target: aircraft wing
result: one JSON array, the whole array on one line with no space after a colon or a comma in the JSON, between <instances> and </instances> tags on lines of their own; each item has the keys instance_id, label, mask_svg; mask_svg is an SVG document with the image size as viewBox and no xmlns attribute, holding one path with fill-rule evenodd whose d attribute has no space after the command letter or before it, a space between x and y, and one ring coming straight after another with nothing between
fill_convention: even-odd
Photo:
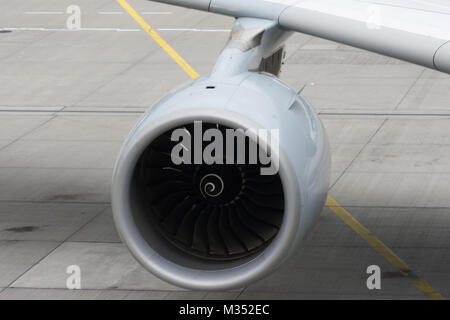
<instances>
[{"instance_id":1,"label":"aircraft wing","mask_svg":"<svg viewBox=\"0 0 450 320\"><path fill-rule=\"evenodd\" d=\"M445 0L152 0L157 2L161 2L236 17L252 17L277 21L281 28L311 35L407 61L444 72L450 73L450 0Z\"/></svg>"}]
</instances>

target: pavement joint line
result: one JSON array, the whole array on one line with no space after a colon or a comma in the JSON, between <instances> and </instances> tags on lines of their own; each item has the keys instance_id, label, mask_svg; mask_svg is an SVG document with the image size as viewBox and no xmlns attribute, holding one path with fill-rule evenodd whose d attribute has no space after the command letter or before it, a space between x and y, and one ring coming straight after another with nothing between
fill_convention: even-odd
<instances>
[{"instance_id":1,"label":"pavement joint line","mask_svg":"<svg viewBox=\"0 0 450 320\"><path fill-rule=\"evenodd\" d=\"M336 201L331 196L327 196L326 205L344 221L349 226L356 232L387 260L395 267L423 293L433 300L445 300L445 298L432 288L428 283L417 276L401 258L400 258L380 240L367 229ZM147 32L183 69L193 80L199 76L186 62L143 20L125 0L116 0ZM385 119L373 136L368 140L370 141L387 121L387 119Z\"/></svg>"},{"instance_id":2,"label":"pavement joint line","mask_svg":"<svg viewBox=\"0 0 450 320\"><path fill-rule=\"evenodd\" d=\"M106 32L104 31L127 32L141 32L141 29L129 28L117 28L113 27L93 28L95 27L89 28L83 28L72 30L65 28L56 28L34 27L0 27L0 31L4 30L11 31L27 31L62 32L68 32L91 31L101 31ZM228 33L231 31L228 29L209 29L187 28L157 28L153 30L171 32L169 31L178 32L184 32L188 31L193 32L201 32L210 33L214 32L221 33Z\"/></svg>"},{"instance_id":3,"label":"pavement joint line","mask_svg":"<svg viewBox=\"0 0 450 320\"><path fill-rule=\"evenodd\" d=\"M172 12L166 11L164 12L141 12L141 14L146 15L169 15L174 13Z\"/></svg>"},{"instance_id":4,"label":"pavement joint line","mask_svg":"<svg viewBox=\"0 0 450 320\"><path fill-rule=\"evenodd\" d=\"M116 111L104 110L106 111L98 110L52 110L54 111L48 110L16 110L18 111L12 110L0 110L0 113L7 114L31 114L29 113L38 114L79 114L77 113L86 114L106 114L115 115L119 114L140 115L146 112L144 111Z\"/></svg>"},{"instance_id":5,"label":"pavement joint line","mask_svg":"<svg viewBox=\"0 0 450 320\"><path fill-rule=\"evenodd\" d=\"M26 14L35 15L39 15L56 14L64 14L64 12L60 11L28 11L26 12L24 13Z\"/></svg>"},{"instance_id":6,"label":"pavement joint line","mask_svg":"<svg viewBox=\"0 0 450 320\"><path fill-rule=\"evenodd\" d=\"M85 223L83 224L73 232L64 239L61 241L53 241L55 242L59 242L55 247L29 267L6 286L6 288L16 288L11 286L33 268L40 263L65 243L68 242L69 239L80 231L86 226L103 213L108 210L108 206L105 206L97 212L94 216Z\"/></svg>"},{"instance_id":7,"label":"pavement joint line","mask_svg":"<svg viewBox=\"0 0 450 320\"><path fill-rule=\"evenodd\" d=\"M45 125L57 117L53 113L49 118L41 123L35 127L34 127L23 134L12 140L8 143L2 147L0 148L0 152L7 148L13 144L17 142L28 135L29 134L33 133L36 130L40 128Z\"/></svg>"},{"instance_id":8,"label":"pavement joint line","mask_svg":"<svg viewBox=\"0 0 450 320\"><path fill-rule=\"evenodd\" d=\"M47 287L43 288L39 287L11 287L11 289L26 290L32 289L33 290L63 290L65 291L69 289L58 287ZM148 291L155 292L171 292L171 291L165 290L158 290L138 289L131 289L113 288L115 289L110 289L108 290L115 291L129 291L144 292ZM84 291L96 291L101 290L103 289L95 288L84 288L80 289L74 290L71 292ZM184 292L182 291L173 291L174 292ZM9 289L7 288L2 288L5 289Z\"/></svg>"},{"instance_id":9,"label":"pavement joint line","mask_svg":"<svg viewBox=\"0 0 450 320\"><path fill-rule=\"evenodd\" d=\"M356 112L320 112L319 110L318 114L322 116L366 116L389 117L403 117L401 116L408 117L450 117L450 113L392 113L360 112L362 113Z\"/></svg>"},{"instance_id":10,"label":"pavement joint line","mask_svg":"<svg viewBox=\"0 0 450 320\"><path fill-rule=\"evenodd\" d=\"M98 13L98 14L103 15L121 15L124 13L121 11L101 11L99 12Z\"/></svg>"},{"instance_id":11,"label":"pavement joint line","mask_svg":"<svg viewBox=\"0 0 450 320\"><path fill-rule=\"evenodd\" d=\"M165 293L167 297L167 295L174 293L182 293L191 294L192 292L181 288L177 290L162 290L140 289L131 289L115 288L113 289L108 289L109 291L118 292L140 293ZM0 288L0 293L8 289L21 290L52 290L69 291L68 289L59 287L48 287L44 288L36 287L10 287L6 288ZM103 291L103 288L83 288L76 290L70 290L71 292L75 292L86 291L84 292L93 291ZM231 291L219 291L219 293L238 293ZM206 296L211 292L204 292Z\"/></svg>"},{"instance_id":12,"label":"pavement joint line","mask_svg":"<svg viewBox=\"0 0 450 320\"><path fill-rule=\"evenodd\" d=\"M26 166L0 166L0 169L12 169L35 170L33 169L40 170L80 170L93 171L91 170L100 171L113 171L114 167L96 167L98 168L92 167L50 167L38 166L34 167ZM79 142L87 143L91 142L92 143L111 142L117 144L123 144L123 142L121 141L71 141L69 142L81 143ZM66 143L66 141L56 140L41 140L44 142L57 142ZM36 143L39 140L25 140L23 141L28 141Z\"/></svg>"},{"instance_id":13,"label":"pavement joint line","mask_svg":"<svg viewBox=\"0 0 450 320\"><path fill-rule=\"evenodd\" d=\"M422 77L427 69L425 68L423 68L422 72L419 74L415 80L411 85L407 91L403 96L401 100L399 101L397 105L394 109L394 110L398 110L398 109L405 100L406 98L411 92L418 82Z\"/></svg>"},{"instance_id":14,"label":"pavement joint line","mask_svg":"<svg viewBox=\"0 0 450 320\"><path fill-rule=\"evenodd\" d=\"M138 29L116 28L82 28L74 30L72 30L65 28L54 28L34 27L0 27L0 30L21 31L40 31L61 32L69 32L90 31L107 31L128 32L140 32L140 30Z\"/></svg>"},{"instance_id":15,"label":"pavement joint line","mask_svg":"<svg viewBox=\"0 0 450 320\"><path fill-rule=\"evenodd\" d=\"M116 73L115 72L114 76L104 81L80 99L72 104L70 105L65 106L58 112L69 112L68 108L72 108L77 104L81 103L96 93L100 90L105 87L111 83L118 77L122 75L133 68L146 59L155 52L157 50L152 48L150 51L141 58L129 65L127 65Z\"/></svg>"},{"instance_id":16,"label":"pavement joint line","mask_svg":"<svg viewBox=\"0 0 450 320\"><path fill-rule=\"evenodd\" d=\"M381 174L388 175L406 174L415 175L446 175L450 174L450 172L448 171L427 171L429 172L424 171L418 172L420 171L390 171L388 172L384 172ZM352 170L346 173L355 174L373 174L374 172L375 171L361 170ZM437 146L441 147L446 146L450 146L446 144L428 144L428 146ZM400 146L410 146L412 145L404 144L397 144ZM375 146L383 146L382 144L378 144Z\"/></svg>"},{"instance_id":17,"label":"pavement joint line","mask_svg":"<svg viewBox=\"0 0 450 320\"><path fill-rule=\"evenodd\" d=\"M36 107L36 110L32 107L27 109L19 107L16 110L14 106L10 109L0 107L0 113L22 114L31 113L41 113L45 114L52 113L58 114L69 113L84 113L115 114L143 114L149 108L140 106L129 106L130 109L143 109L141 110L123 110L123 107L98 107L98 109L92 110L88 110L84 109L89 107L82 106L78 111L76 105L71 105L71 106L54 109L39 109L42 107ZM338 113L318 112L319 116L334 117L351 117L355 116L362 117L379 118L377 117L386 118L394 118L398 119L403 117L407 118L416 117L443 118L448 119L450 118L450 114L443 113L435 114L431 113L425 114L409 114L395 113L391 114L365 113ZM121 110L113 110L114 108L121 109ZM63 109L65 108L71 108L69 109ZM105 109L107 110L100 110Z\"/></svg>"},{"instance_id":18,"label":"pavement joint line","mask_svg":"<svg viewBox=\"0 0 450 320\"><path fill-rule=\"evenodd\" d=\"M163 290L141 289L135 289L119 288L109 289L112 291L135 292L164 293L185 293L189 294L193 292L186 289L176 287L178 290ZM47 287L43 288L39 287L9 287L11 288L2 287L0 290L13 289L23 290L27 290L31 289L34 290L63 290L65 291L69 289L58 287ZM83 288L78 290L74 290L71 292L84 291L98 291L104 289L98 288ZM207 295L210 293L238 293L238 291L218 291L212 292L202 291ZM282 293L281 291L276 293ZM296 293L295 291L291 293Z\"/></svg>"},{"instance_id":19,"label":"pavement joint line","mask_svg":"<svg viewBox=\"0 0 450 320\"><path fill-rule=\"evenodd\" d=\"M52 32L51 32L37 39L35 39L31 41L24 46L20 48L12 53L2 58L3 61L6 61L20 52L24 51L38 42L45 39L49 37L54 33ZM8 30L9 29L4 29L0 27L0 31L4 30Z\"/></svg>"},{"instance_id":20,"label":"pavement joint line","mask_svg":"<svg viewBox=\"0 0 450 320\"><path fill-rule=\"evenodd\" d=\"M338 176L328 189L331 190L339 181L348 171L352 166L355 162L356 160L362 153L371 142L378 133L383 127L389 119L390 118L384 118L384 119L379 126L375 131L364 144L358 152L353 158L350 162Z\"/></svg>"},{"instance_id":21,"label":"pavement joint line","mask_svg":"<svg viewBox=\"0 0 450 320\"><path fill-rule=\"evenodd\" d=\"M23 13L33 15L42 15L61 14L65 14L65 12L61 11L28 11ZM120 15L124 13L121 11L100 11L96 14L103 15ZM173 13L171 12L166 11L164 12L160 12L154 11L156 12L141 12L141 14L146 15L168 15Z\"/></svg>"},{"instance_id":22,"label":"pavement joint line","mask_svg":"<svg viewBox=\"0 0 450 320\"><path fill-rule=\"evenodd\" d=\"M356 161L359 156L363 153L366 148L372 141L375 137L381 130L384 126L391 118L389 117L383 117L384 119L381 123L376 131L370 137L367 141L344 169L342 172L336 179L332 184L329 189L330 190L334 187L353 165ZM421 72L415 80L404 94L394 109L394 111L398 110L399 107L414 87L418 81L425 72L425 67Z\"/></svg>"},{"instance_id":23,"label":"pavement joint line","mask_svg":"<svg viewBox=\"0 0 450 320\"><path fill-rule=\"evenodd\" d=\"M36 200L18 199L14 199L12 200L0 200L0 205L1 203L20 204L56 204L61 205L70 204L97 205L107 205L107 206L111 204L110 202L100 201L97 202L93 201L62 201Z\"/></svg>"}]
</instances>

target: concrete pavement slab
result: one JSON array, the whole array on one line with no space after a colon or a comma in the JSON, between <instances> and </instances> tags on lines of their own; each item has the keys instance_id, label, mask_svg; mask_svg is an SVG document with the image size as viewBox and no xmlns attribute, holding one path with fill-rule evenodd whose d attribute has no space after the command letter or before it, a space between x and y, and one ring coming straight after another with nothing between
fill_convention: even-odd
<instances>
[{"instance_id":1,"label":"concrete pavement slab","mask_svg":"<svg viewBox=\"0 0 450 320\"><path fill-rule=\"evenodd\" d=\"M423 295L420 291L371 248L337 247L325 247L327 248L305 247L297 252L292 260L270 276L247 287L244 292L291 293L301 293L313 296L319 294L328 294L332 292L336 297L350 295L367 295L372 293L366 286L367 277L366 268L372 265L378 265L382 272L382 290L377 290L376 295L392 295L405 296ZM384 272L398 276L392 277L383 277Z\"/></svg>"},{"instance_id":2,"label":"concrete pavement slab","mask_svg":"<svg viewBox=\"0 0 450 320\"><path fill-rule=\"evenodd\" d=\"M364 110L369 112L378 111L394 110L400 103L411 87L414 83L415 79L396 78L387 78L382 81L378 79L364 78L354 79L356 78L342 78L338 79L322 79L320 82L316 81L313 85L309 85L305 90L305 97L315 106L316 110L347 110ZM379 92L383 92L382 96Z\"/></svg>"},{"instance_id":3,"label":"concrete pavement slab","mask_svg":"<svg viewBox=\"0 0 450 320\"><path fill-rule=\"evenodd\" d=\"M407 208L371 207L346 207L347 210L361 223L390 248L395 251L399 248L437 248L446 249L450 247L449 223L450 218L448 214L448 208L417 208L411 207ZM328 208L325 208L313 233L307 238L307 246L327 247L332 246L352 247L359 246L367 246L367 243L361 240L359 235L348 229L347 225L343 224L339 217ZM431 261L428 262L432 265Z\"/></svg>"},{"instance_id":4,"label":"concrete pavement slab","mask_svg":"<svg viewBox=\"0 0 450 320\"><path fill-rule=\"evenodd\" d=\"M105 31L72 31L66 32L53 32L41 40L34 43L21 50L18 54L9 57L4 61L11 62L25 62L29 63L33 62L76 63L95 63L104 65L110 63L135 63L149 55L150 53L159 49L156 43L141 40L145 36L143 31L129 32Z\"/></svg>"},{"instance_id":5,"label":"concrete pavement slab","mask_svg":"<svg viewBox=\"0 0 450 320\"><path fill-rule=\"evenodd\" d=\"M130 115L124 114L85 114L80 115L60 114L51 120L23 138L25 140L80 141L124 141L129 132L141 116L141 114L134 114Z\"/></svg>"},{"instance_id":6,"label":"concrete pavement slab","mask_svg":"<svg viewBox=\"0 0 450 320\"><path fill-rule=\"evenodd\" d=\"M450 83L450 79L447 77L442 79L419 79L411 89L407 97L403 100L398 109L408 111L415 111L428 112L432 111L436 112L449 113L450 109L450 90L448 90Z\"/></svg>"},{"instance_id":7,"label":"concrete pavement slab","mask_svg":"<svg viewBox=\"0 0 450 320\"><path fill-rule=\"evenodd\" d=\"M143 269L134 259L124 245L111 243L86 243L66 242L45 259L25 274L12 285L12 287L55 288L65 288L67 279L66 268L71 265L78 265L81 270L81 289L89 289L162 290L181 290L160 280Z\"/></svg>"},{"instance_id":8,"label":"concrete pavement slab","mask_svg":"<svg viewBox=\"0 0 450 320\"><path fill-rule=\"evenodd\" d=\"M450 145L432 144L397 144L385 145L371 144L367 146L353 163L349 170L351 172L391 172L396 173L403 172L426 173L450 173Z\"/></svg>"},{"instance_id":9,"label":"concrete pavement slab","mask_svg":"<svg viewBox=\"0 0 450 320\"><path fill-rule=\"evenodd\" d=\"M12 143L14 141L10 140L0 140L0 149L1 149L6 146Z\"/></svg>"},{"instance_id":10,"label":"concrete pavement slab","mask_svg":"<svg viewBox=\"0 0 450 320\"><path fill-rule=\"evenodd\" d=\"M206 297L207 293L208 292L194 291L187 291L185 292L172 292L168 294L168 295L164 297L164 300L202 300Z\"/></svg>"},{"instance_id":11,"label":"concrete pavement slab","mask_svg":"<svg viewBox=\"0 0 450 320\"><path fill-rule=\"evenodd\" d=\"M146 293L145 299L159 299L167 295L167 292L140 292L121 290L79 290L57 289L38 289L16 288L9 288L0 293L0 300L117 300L128 299L136 297L138 298Z\"/></svg>"},{"instance_id":12,"label":"concrete pavement slab","mask_svg":"<svg viewBox=\"0 0 450 320\"><path fill-rule=\"evenodd\" d=\"M450 145L450 121L448 117L435 118L431 117L415 117L408 119L396 119L392 118L388 120L381 130L377 134L371 142L375 144L431 144Z\"/></svg>"},{"instance_id":13,"label":"concrete pavement slab","mask_svg":"<svg viewBox=\"0 0 450 320\"><path fill-rule=\"evenodd\" d=\"M380 295L376 293L371 293L363 295L362 294L354 295L341 294L337 296L330 294L319 294L287 293L259 292L244 292L239 296L238 300L423 300L423 296L417 295L410 296L402 295Z\"/></svg>"},{"instance_id":14,"label":"concrete pavement slab","mask_svg":"<svg viewBox=\"0 0 450 320\"><path fill-rule=\"evenodd\" d=\"M9 140L9 141L17 139L36 129L51 119L53 117L50 115L41 115L35 116L31 115L23 116L0 114L0 140Z\"/></svg>"},{"instance_id":15,"label":"concrete pavement slab","mask_svg":"<svg viewBox=\"0 0 450 320\"><path fill-rule=\"evenodd\" d=\"M110 186L112 173L112 169L53 169L31 168L0 168L0 200L3 201L39 201L62 202L96 202L105 203L110 201Z\"/></svg>"},{"instance_id":16,"label":"concrete pavement slab","mask_svg":"<svg viewBox=\"0 0 450 320\"><path fill-rule=\"evenodd\" d=\"M165 63L151 64L140 64L129 69L125 72L113 78L113 79L90 95L81 100L76 104L79 106L127 107L144 107L148 108L167 93L176 87L190 80L184 72L175 65L175 67L169 57Z\"/></svg>"},{"instance_id":17,"label":"concrete pavement slab","mask_svg":"<svg viewBox=\"0 0 450 320\"><path fill-rule=\"evenodd\" d=\"M324 64L338 64L361 65L393 65L406 64L406 62L380 55L374 54L369 52L348 47L341 47L339 44L327 41L321 41L318 43L310 42L302 47L301 50L291 57L288 62L294 64L313 64L317 65ZM326 55L332 50L332 55Z\"/></svg>"},{"instance_id":18,"label":"concrete pavement slab","mask_svg":"<svg viewBox=\"0 0 450 320\"><path fill-rule=\"evenodd\" d=\"M235 291L233 292L208 292L204 298L206 300L235 300L240 295L240 291Z\"/></svg>"},{"instance_id":19,"label":"concrete pavement slab","mask_svg":"<svg viewBox=\"0 0 450 320\"><path fill-rule=\"evenodd\" d=\"M120 243L121 240L116 230L113 219L111 209L106 210L85 226L71 237L68 241L73 242L87 242Z\"/></svg>"},{"instance_id":20,"label":"concrete pavement slab","mask_svg":"<svg viewBox=\"0 0 450 320\"><path fill-rule=\"evenodd\" d=\"M47 255L59 245L59 242L51 241L0 241L0 287L6 287L43 258Z\"/></svg>"},{"instance_id":21,"label":"concrete pavement slab","mask_svg":"<svg viewBox=\"0 0 450 320\"><path fill-rule=\"evenodd\" d=\"M450 199L448 191L450 189L450 174L438 173L378 173L348 172L335 184L331 190L331 194L339 201L341 205L350 206L419 207L450 207Z\"/></svg>"},{"instance_id":22,"label":"concrete pavement slab","mask_svg":"<svg viewBox=\"0 0 450 320\"><path fill-rule=\"evenodd\" d=\"M375 134L383 122L384 118L369 118L367 117L351 118L339 116L321 116L321 119L327 132L331 146L354 144L359 145L365 145L371 137Z\"/></svg>"},{"instance_id":23,"label":"concrete pavement slab","mask_svg":"<svg viewBox=\"0 0 450 320\"><path fill-rule=\"evenodd\" d=\"M71 235L105 209L104 205L88 204L61 204L39 203L16 203L0 202L0 240L24 240L47 241L64 241Z\"/></svg>"},{"instance_id":24,"label":"concrete pavement slab","mask_svg":"<svg viewBox=\"0 0 450 320\"><path fill-rule=\"evenodd\" d=\"M112 169L123 142L111 141L28 141L23 140L15 143L2 150L0 154L0 168L56 168L79 169L92 169L96 168L103 169ZM102 149L102 153L97 151Z\"/></svg>"},{"instance_id":25,"label":"concrete pavement slab","mask_svg":"<svg viewBox=\"0 0 450 320\"><path fill-rule=\"evenodd\" d=\"M8 288L0 294L0 300L160 300L164 299L173 300L196 299L211 300L234 300L240 294L237 292L215 292L205 293L191 292L175 293L167 291L141 291L119 290L79 290L57 289L38 289L16 288Z\"/></svg>"},{"instance_id":26,"label":"concrete pavement slab","mask_svg":"<svg viewBox=\"0 0 450 320\"><path fill-rule=\"evenodd\" d=\"M0 75L0 99L4 105L13 106L64 106L71 105L89 95L99 87L110 81L111 77L113 77L130 66L126 63L114 63L104 64L80 62L7 62L2 61L0 65L2 72Z\"/></svg>"}]
</instances>

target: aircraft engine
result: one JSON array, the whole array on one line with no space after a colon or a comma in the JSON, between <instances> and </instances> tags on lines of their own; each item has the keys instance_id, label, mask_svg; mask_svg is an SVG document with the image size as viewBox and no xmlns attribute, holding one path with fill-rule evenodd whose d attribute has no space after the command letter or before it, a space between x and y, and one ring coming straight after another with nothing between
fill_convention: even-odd
<instances>
[{"instance_id":1,"label":"aircraft engine","mask_svg":"<svg viewBox=\"0 0 450 320\"><path fill-rule=\"evenodd\" d=\"M274 271L293 253L313 226L321 211L325 201L329 184L330 156L328 141L320 120L302 97L269 73L246 72L224 81L215 81L210 78L199 78L170 93L147 111L129 135L123 146L115 166L112 188L112 206L116 226L124 242L138 261L147 269L162 279L181 287L203 290L219 290L242 287Z\"/></svg>"}]
</instances>

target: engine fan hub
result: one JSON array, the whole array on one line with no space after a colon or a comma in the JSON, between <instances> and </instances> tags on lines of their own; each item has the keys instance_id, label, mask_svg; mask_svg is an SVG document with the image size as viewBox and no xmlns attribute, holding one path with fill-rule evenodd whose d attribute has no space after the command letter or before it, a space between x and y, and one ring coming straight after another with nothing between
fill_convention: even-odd
<instances>
[{"instance_id":1,"label":"engine fan hub","mask_svg":"<svg viewBox=\"0 0 450 320\"><path fill-rule=\"evenodd\" d=\"M198 187L198 190L201 196L208 201L214 204L226 204L234 200L241 192L242 188L243 174L240 168L234 165L215 165L211 166L200 166L195 178L195 183Z\"/></svg>"}]
</instances>

